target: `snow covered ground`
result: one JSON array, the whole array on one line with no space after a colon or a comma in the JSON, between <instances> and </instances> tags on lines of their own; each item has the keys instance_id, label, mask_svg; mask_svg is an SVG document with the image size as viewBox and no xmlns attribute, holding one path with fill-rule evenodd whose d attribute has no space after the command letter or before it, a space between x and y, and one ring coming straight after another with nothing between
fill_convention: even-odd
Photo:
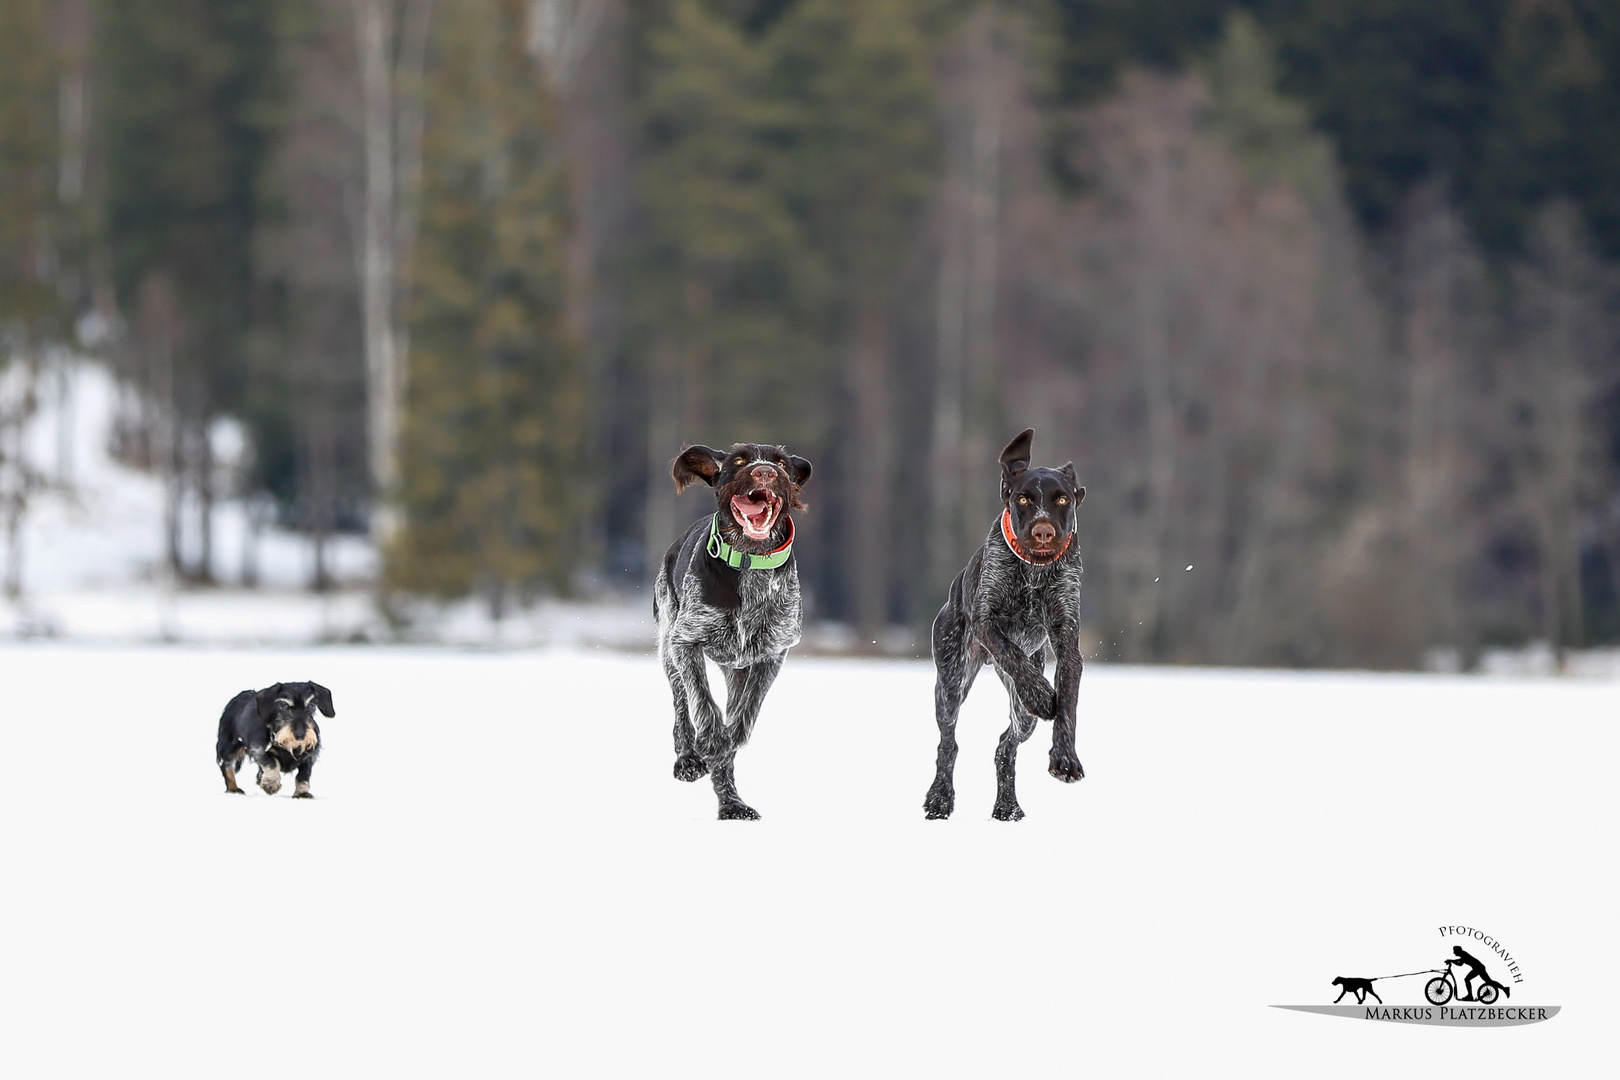
<instances>
[{"instance_id":1,"label":"snow covered ground","mask_svg":"<svg viewBox=\"0 0 1620 1080\"><path fill-rule=\"evenodd\" d=\"M7 783L0 791L0 1038L7 1075L945 1077L1598 1076L1611 1070L1620 987L1614 980L1619 683L1611 681L1090 668L1083 686L1079 749L1089 777L1069 788L1044 775L1046 724L1024 749L1019 779L1026 821L993 823L991 755L1006 706L1000 686L983 678L963 716L956 819L927 823L919 808L932 773L931 673L925 664L791 658L739 763L739 788L765 820L717 823L710 788L672 781L667 691L651 657L582 651L480 653L349 647L276 651L7 645ZM1436 965L1449 945L1439 926L1477 926L1506 942L1523 970L1510 1004L1563 1005L1555 1020L1511 1029L1448 1030L1305 1015L1268 1006L1330 1003L1334 975L1380 976ZM211 755L217 714L236 689L307 677L329 684L337 701L310 801L225 794ZM1419 979L1378 982L1389 1004L1416 1004Z\"/></svg>"}]
</instances>

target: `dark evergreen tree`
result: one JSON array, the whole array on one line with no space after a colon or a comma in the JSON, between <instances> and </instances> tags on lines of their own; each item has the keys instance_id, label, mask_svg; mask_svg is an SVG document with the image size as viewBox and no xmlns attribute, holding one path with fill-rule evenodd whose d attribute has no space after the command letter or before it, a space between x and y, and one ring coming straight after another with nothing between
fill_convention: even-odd
<instances>
[{"instance_id":1,"label":"dark evergreen tree","mask_svg":"<svg viewBox=\"0 0 1620 1080\"><path fill-rule=\"evenodd\" d=\"M828 298L825 343L830 354L840 359L843 407L832 427L834 454L828 462L840 519L838 593L843 614L855 623L859 640L869 645L894 618L896 527L893 492L905 486L897 471L897 417L902 406L895 387L899 272L906 253L917 242L922 213L938 171L938 90L932 65L936 43L931 24L937 5L899 0L872 0L853 6L835 0L802 0L771 30L777 93L799 106L789 152L780 162L789 204L820 252L836 283Z\"/></svg>"},{"instance_id":2,"label":"dark evergreen tree","mask_svg":"<svg viewBox=\"0 0 1620 1080\"><path fill-rule=\"evenodd\" d=\"M97 106L105 173L104 236L119 302L134 330L135 363L129 368L163 417L152 457L171 477L170 559L179 570L178 490L188 486L197 496L202 549L189 572L208 576L213 467L206 433L209 421L241 404L245 353L255 316L255 251L266 206L264 182L285 100L277 3L272 0L176 0L165 4L102 3L96 8Z\"/></svg>"},{"instance_id":3,"label":"dark evergreen tree","mask_svg":"<svg viewBox=\"0 0 1620 1080\"><path fill-rule=\"evenodd\" d=\"M50 5L44 0L8 0L0 5L0 335L0 364L16 353L32 352L45 336L60 336L65 330L59 272L68 210L59 197L57 132L58 64L49 31Z\"/></svg>"},{"instance_id":4,"label":"dark evergreen tree","mask_svg":"<svg viewBox=\"0 0 1620 1080\"><path fill-rule=\"evenodd\" d=\"M496 613L536 588L567 586L582 499L583 370L578 349L563 327L567 188L553 116L538 65L525 48L523 0L450 0L438 12L436 66L429 80L421 228L411 276L410 355L402 458L404 527L388 557L388 581L396 588L445 596L480 594Z\"/></svg>"}]
</instances>

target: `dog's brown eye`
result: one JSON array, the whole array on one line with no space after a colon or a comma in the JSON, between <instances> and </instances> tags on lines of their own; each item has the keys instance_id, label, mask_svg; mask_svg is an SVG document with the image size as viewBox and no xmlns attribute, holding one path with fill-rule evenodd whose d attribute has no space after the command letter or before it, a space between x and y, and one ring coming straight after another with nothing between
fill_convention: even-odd
<instances>
[{"instance_id":1,"label":"dog's brown eye","mask_svg":"<svg viewBox=\"0 0 1620 1080\"><path fill-rule=\"evenodd\" d=\"M1025 505L1029 504L1030 500L1027 496L1020 495L1017 501L1021 505Z\"/></svg>"},{"instance_id":2,"label":"dog's brown eye","mask_svg":"<svg viewBox=\"0 0 1620 1080\"><path fill-rule=\"evenodd\" d=\"M1059 495L1055 500L1058 505L1066 505L1069 501L1067 497Z\"/></svg>"},{"instance_id":3,"label":"dog's brown eye","mask_svg":"<svg viewBox=\"0 0 1620 1080\"><path fill-rule=\"evenodd\" d=\"M734 460L734 464L741 465L746 464L747 459L743 457L738 457Z\"/></svg>"}]
</instances>

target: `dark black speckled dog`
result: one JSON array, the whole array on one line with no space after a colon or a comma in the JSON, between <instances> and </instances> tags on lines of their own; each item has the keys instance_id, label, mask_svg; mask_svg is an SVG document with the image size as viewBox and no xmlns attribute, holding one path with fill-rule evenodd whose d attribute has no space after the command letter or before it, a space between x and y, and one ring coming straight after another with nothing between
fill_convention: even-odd
<instances>
[{"instance_id":1,"label":"dark black speckled dog","mask_svg":"<svg viewBox=\"0 0 1620 1080\"><path fill-rule=\"evenodd\" d=\"M296 771L295 798L311 798L310 776L321 749L320 729L314 717L317 710L329 719L335 715L331 691L314 682L278 683L260 691L246 690L233 697L220 717L216 757L229 793L243 793L236 781L236 773L247 756L258 765L257 785L267 794L274 795L281 789L282 773Z\"/></svg>"},{"instance_id":2,"label":"dark black speckled dog","mask_svg":"<svg viewBox=\"0 0 1620 1080\"><path fill-rule=\"evenodd\" d=\"M996 750L997 798L991 815L998 820L1018 820L1024 816L1015 796L1015 764L1018 747L1033 732L1036 718L1055 720L1049 774L1068 784L1085 775L1075 749L1077 695L1083 667L1080 646L1081 555L1074 539L1076 512L1085 495L1071 462L1058 469L1029 467L1033 429L1016 436L1001 455L1003 511L986 540L951 585L947 601L934 622L932 640L937 673L935 704L940 737L935 779L923 803L927 819L948 818L954 809L953 773L958 749L955 732L959 709L982 665L992 663L1009 692L1011 721ZM1044 659L1048 642L1056 653L1056 689L1044 677Z\"/></svg>"},{"instance_id":3,"label":"dark black speckled dog","mask_svg":"<svg viewBox=\"0 0 1620 1080\"><path fill-rule=\"evenodd\" d=\"M716 513L694 524L663 558L654 585L654 613L658 623L658 653L674 696L674 777L689 783L708 773L719 803L719 818L753 820L760 816L738 796L733 771L735 754L749 739L763 701L789 649L800 641L802 621L799 581L792 550L794 527L789 511L804 508L799 492L813 471L810 462L773 445L736 444L727 452L695 444L681 451L670 470L678 492L699 481L715 489ZM704 657L712 659L726 671L727 701L723 718L709 688Z\"/></svg>"}]
</instances>

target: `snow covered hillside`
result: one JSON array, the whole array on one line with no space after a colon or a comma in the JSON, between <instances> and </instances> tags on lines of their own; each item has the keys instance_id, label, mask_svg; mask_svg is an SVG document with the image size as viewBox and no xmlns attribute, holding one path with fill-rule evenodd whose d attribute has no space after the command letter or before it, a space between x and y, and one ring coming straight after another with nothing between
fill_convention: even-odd
<instances>
[{"instance_id":1,"label":"snow covered hillside","mask_svg":"<svg viewBox=\"0 0 1620 1080\"><path fill-rule=\"evenodd\" d=\"M248 501L229 494L245 453L244 434L233 422L221 421L212 433L223 489L213 511L213 572L220 588L186 589L171 580L164 567L164 493L160 478L120 462L109 450L123 394L107 368L90 360L65 360L51 367L42 382L39 408L25 438L26 453L45 486L31 497L21 536L23 596L16 602L0 602L0 637L61 639L85 642L185 642L211 645L310 644L327 641L418 639L447 644L504 647L607 644L638 647L651 643L650 602L635 598L612 604L543 603L495 624L475 601L451 606L420 605L406 626L390 624L379 614L367 585L377 573L377 555L365 537L334 536L327 547L328 569L345 589L319 596L307 591L315 563L312 542L301 534L266 523L254 529ZM197 537L182 535L186 551L196 551ZM193 526L196 508L188 508L182 522ZM250 566L257 585L245 588Z\"/></svg>"},{"instance_id":2,"label":"snow covered hillside","mask_svg":"<svg viewBox=\"0 0 1620 1080\"><path fill-rule=\"evenodd\" d=\"M55 1076L1052 1077L1596 1076L1612 1067L1616 793L1620 683L1599 681L1146 670L1093 665L1082 688L1079 748L1089 776L1071 788L1045 776L1046 724L1021 754L1022 823L991 822L993 742L1004 724L1005 695L983 678L964 712L954 820L922 820L935 740L927 665L791 658L737 767L740 790L765 820L718 823L709 786L671 780L669 693L652 658L587 652L477 654L380 648L258 652L12 645L0 651L9 681L8 783L0 789L3 943L0 947L0 1038L10 1076ZM1511 1004L1564 1006L1553 1021L1519 1028L1447 1031L1284 1012L1269 1005L1330 1003L1333 976L1382 976L1439 962L1444 924L1481 926L1509 944L1523 971ZM316 678L336 695L311 801L225 794L211 754L218 711L237 689ZM1390 1004L1411 1004L1420 992L1409 980L1376 984Z\"/></svg>"}]
</instances>

